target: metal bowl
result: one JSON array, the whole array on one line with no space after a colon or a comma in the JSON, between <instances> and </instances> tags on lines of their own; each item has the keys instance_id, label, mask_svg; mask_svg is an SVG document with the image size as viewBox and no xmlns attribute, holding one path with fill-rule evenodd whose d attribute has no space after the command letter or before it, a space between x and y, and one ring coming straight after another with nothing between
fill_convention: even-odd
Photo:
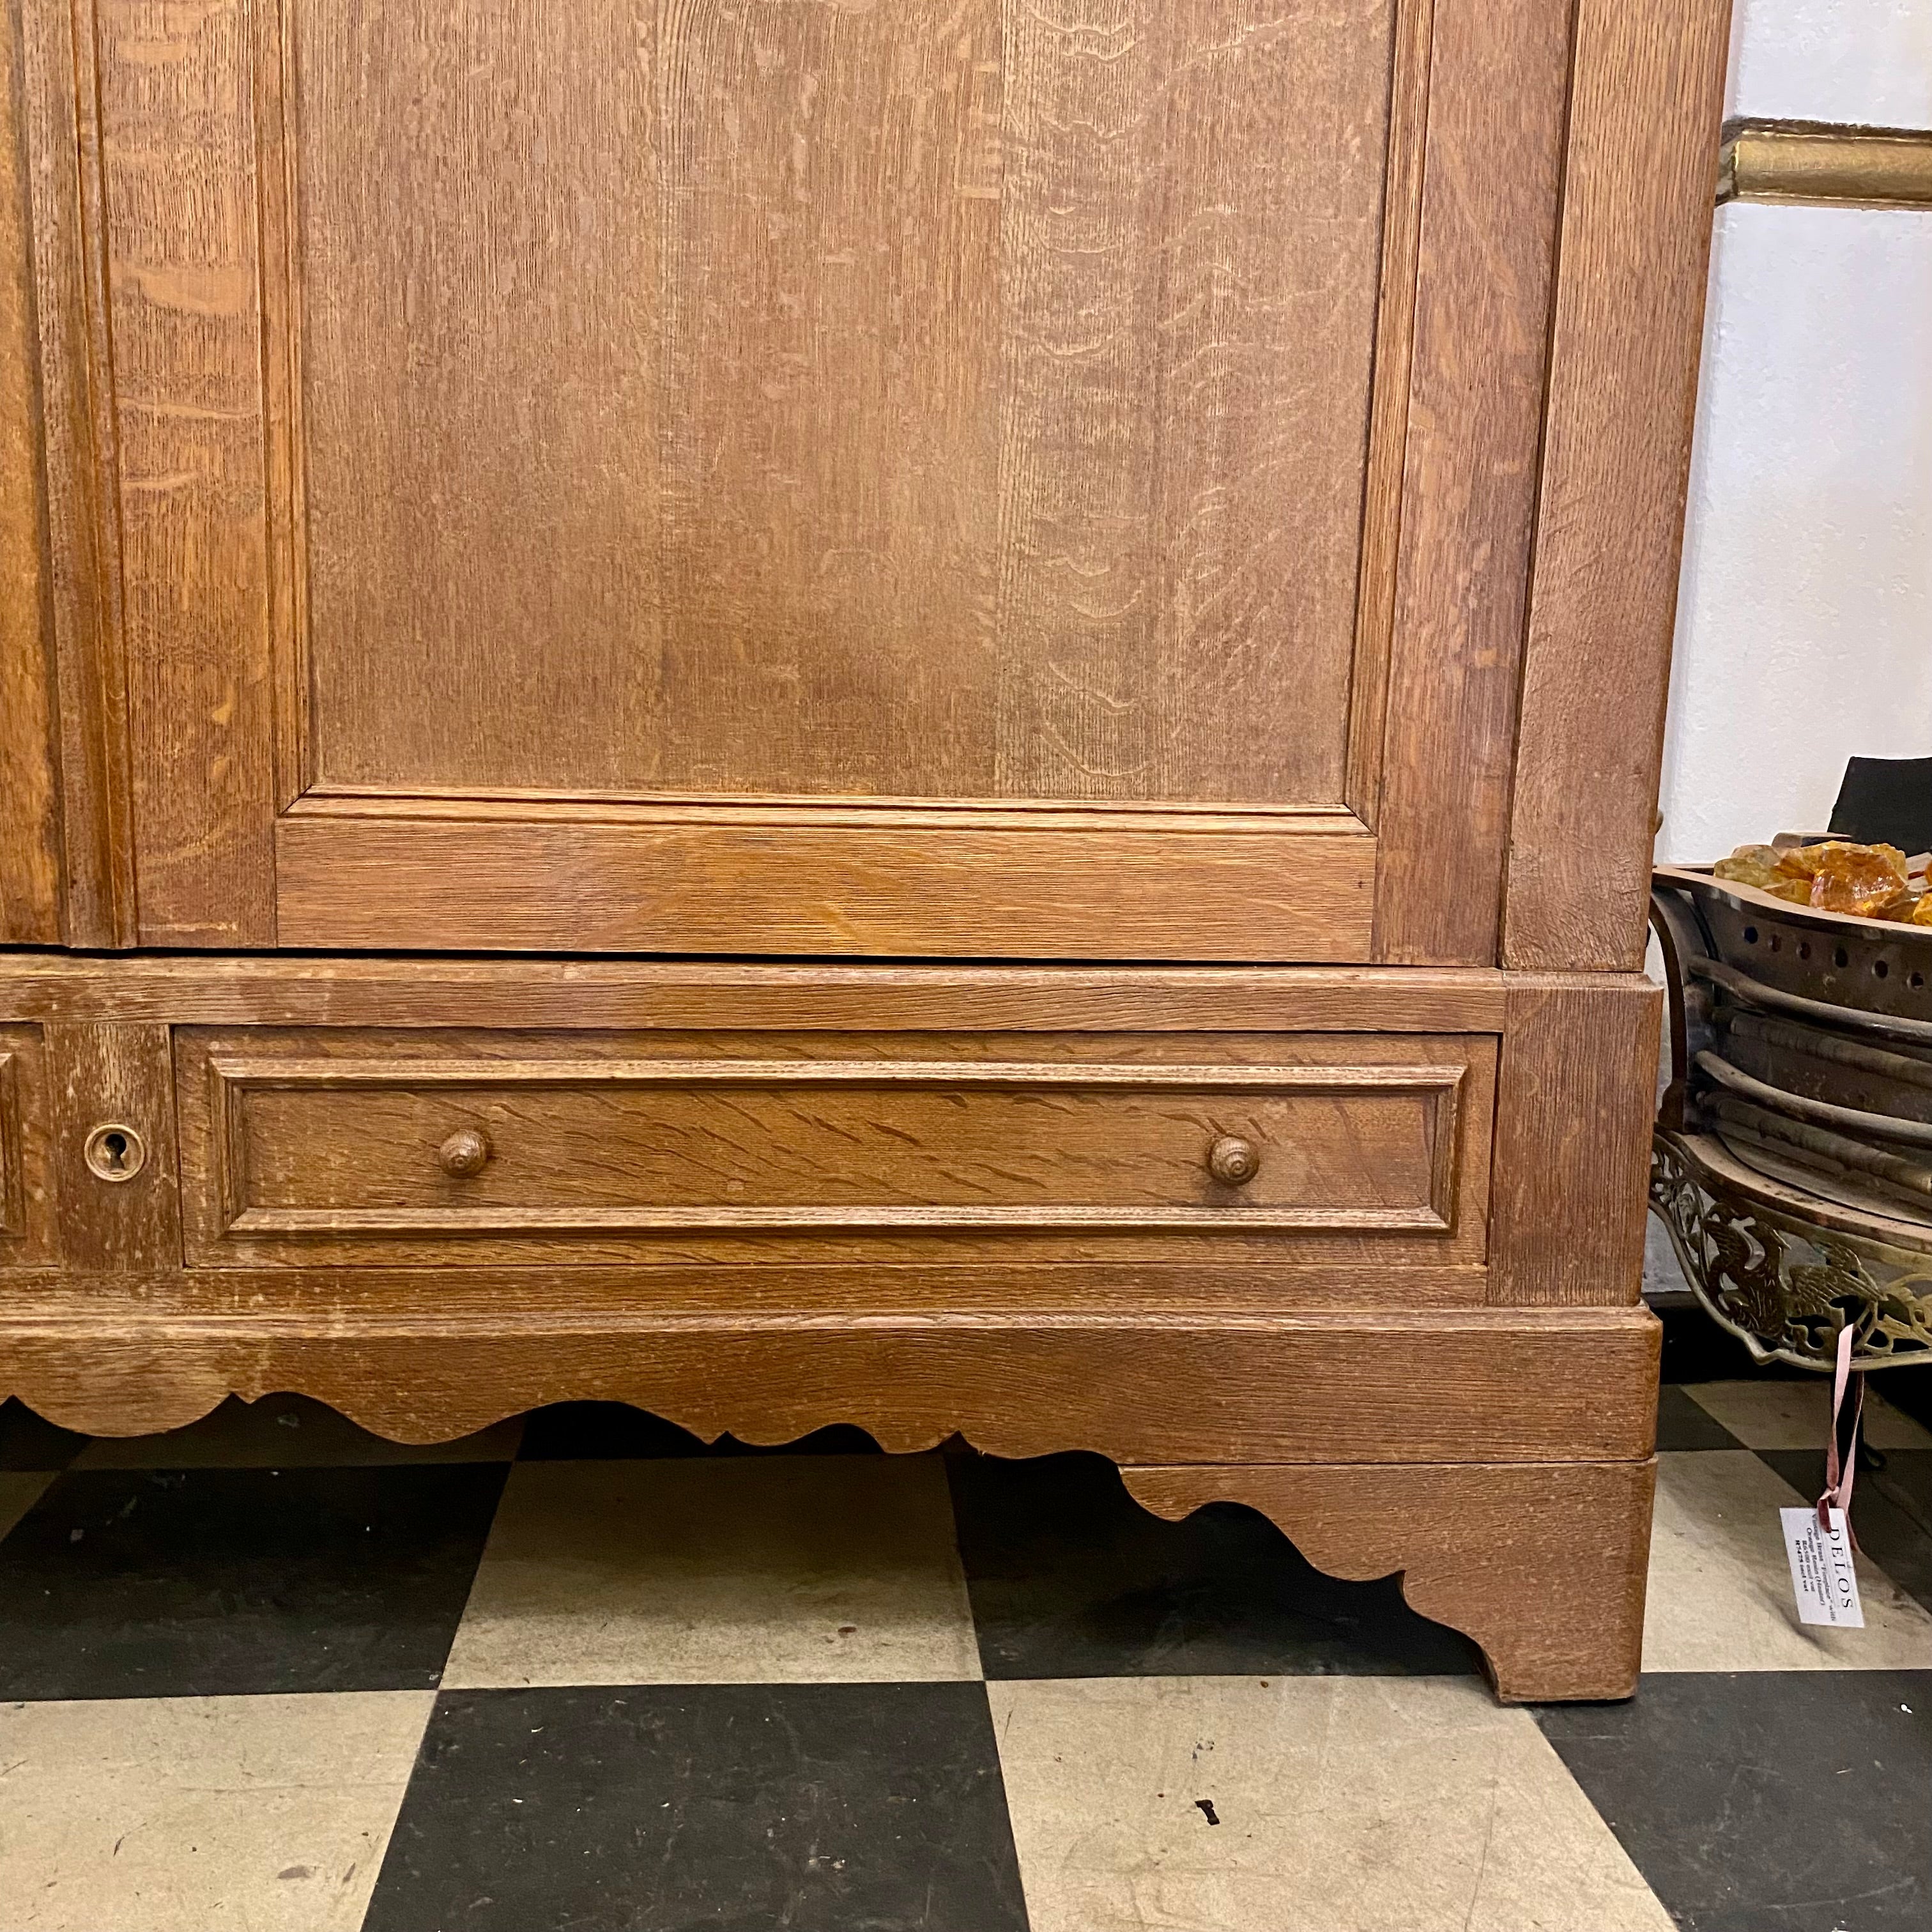
<instances>
[{"instance_id":1,"label":"metal bowl","mask_svg":"<svg viewBox=\"0 0 1932 1932\"><path fill-rule=\"evenodd\" d=\"M1654 1141L1651 1202L1670 1233L1688 1281L1710 1313L1760 1357L1827 1370L1843 1326L1854 1327L1854 1361L1867 1368L1932 1360L1932 929L1816 911L1693 868L1663 867L1653 875L1652 920L1664 954L1670 998L1670 1070Z\"/></svg>"}]
</instances>

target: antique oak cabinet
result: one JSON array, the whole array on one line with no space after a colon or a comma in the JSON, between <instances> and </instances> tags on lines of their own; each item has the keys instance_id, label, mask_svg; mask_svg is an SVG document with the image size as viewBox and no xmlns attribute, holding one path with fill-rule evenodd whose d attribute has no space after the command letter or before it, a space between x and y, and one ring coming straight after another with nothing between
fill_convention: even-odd
<instances>
[{"instance_id":1,"label":"antique oak cabinet","mask_svg":"<svg viewBox=\"0 0 1932 1932\"><path fill-rule=\"evenodd\" d=\"M302 1390L399 1438L440 1438L555 1399L606 1397L764 1442L850 1420L896 1450L961 1435L999 1455L1099 1450L1164 1515L1229 1498L1264 1510L1324 1569L1403 1577L1412 1602L1478 1639L1505 1697L1622 1695L1634 1682L1648 1531L1657 1330L1636 1300L1656 1006L1640 970L1642 909L1715 160L1725 0L12 0L0 38L0 1389L66 1425L110 1433L179 1425L230 1394Z\"/></svg>"}]
</instances>

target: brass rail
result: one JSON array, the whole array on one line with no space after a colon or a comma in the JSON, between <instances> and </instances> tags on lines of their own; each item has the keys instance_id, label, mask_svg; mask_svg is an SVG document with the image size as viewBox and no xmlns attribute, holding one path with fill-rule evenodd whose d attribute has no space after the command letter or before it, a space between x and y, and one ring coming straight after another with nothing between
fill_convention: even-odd
<instances>
[{"instance_id":1,"label":"brass rail","mask_svg":"<svg viewBox=\"0 0 1932 1932\"><path fill-rule=\"evenodd\" d=\"M1932 208L1932 130L1875 128L1797 122L1737 120L1726 125L1717 198L1720 205L1732 200L1893 208Z\"/></svg>"}]
</instances>

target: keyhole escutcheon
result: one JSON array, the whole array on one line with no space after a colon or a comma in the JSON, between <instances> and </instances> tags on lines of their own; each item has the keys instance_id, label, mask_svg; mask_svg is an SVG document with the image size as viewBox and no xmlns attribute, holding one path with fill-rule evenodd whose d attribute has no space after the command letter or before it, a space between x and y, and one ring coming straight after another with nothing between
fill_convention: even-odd
<instances>
[{"instance_id":1,"label":"keyhole escutcheon","mask_svg":"<svg viewBox=\"0 0 1932 1932\"><path fill-rule=\"evenodd\" d=\"M146 1150L144 1138L135 1128L122 1122L106 1122L97 1126L87 1135L83 1155L88 1168L98 1178L109 1183L122 1183L133 1179L146 1165Z\"/></svg>"}]
</instances>

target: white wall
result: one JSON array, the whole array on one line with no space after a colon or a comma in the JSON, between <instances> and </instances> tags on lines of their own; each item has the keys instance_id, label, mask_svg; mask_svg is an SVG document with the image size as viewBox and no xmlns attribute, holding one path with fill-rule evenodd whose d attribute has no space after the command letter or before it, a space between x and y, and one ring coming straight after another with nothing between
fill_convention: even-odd
<instances>
[{"instance_id":1,"label":"white wall","mask_svg":"<svg viewBox=\"0 0 1932 1932\"><path fill-rule=\"evenodd\" d=\"M1729 94L1730 112L1754 116L1913 128L1932 127L1932 6L1925 0L1735 0L1733 52Z\"/></svg>"},{"instance_id":2,"label":"white wall","mask_svg":"<svg viewBox=\"0 0 1932 1932\"><path fill-rule=\"evenodd\" d=\"M1849 755L1932 755L1932 213L1736 205L1718 212L1664 776L1660 857L1708 860L1742 842L1823 824ZM1731 112L1760 116L1932 127L1932 0L1741 0L1731 81Z\"/></svg>"}]
</instances>

